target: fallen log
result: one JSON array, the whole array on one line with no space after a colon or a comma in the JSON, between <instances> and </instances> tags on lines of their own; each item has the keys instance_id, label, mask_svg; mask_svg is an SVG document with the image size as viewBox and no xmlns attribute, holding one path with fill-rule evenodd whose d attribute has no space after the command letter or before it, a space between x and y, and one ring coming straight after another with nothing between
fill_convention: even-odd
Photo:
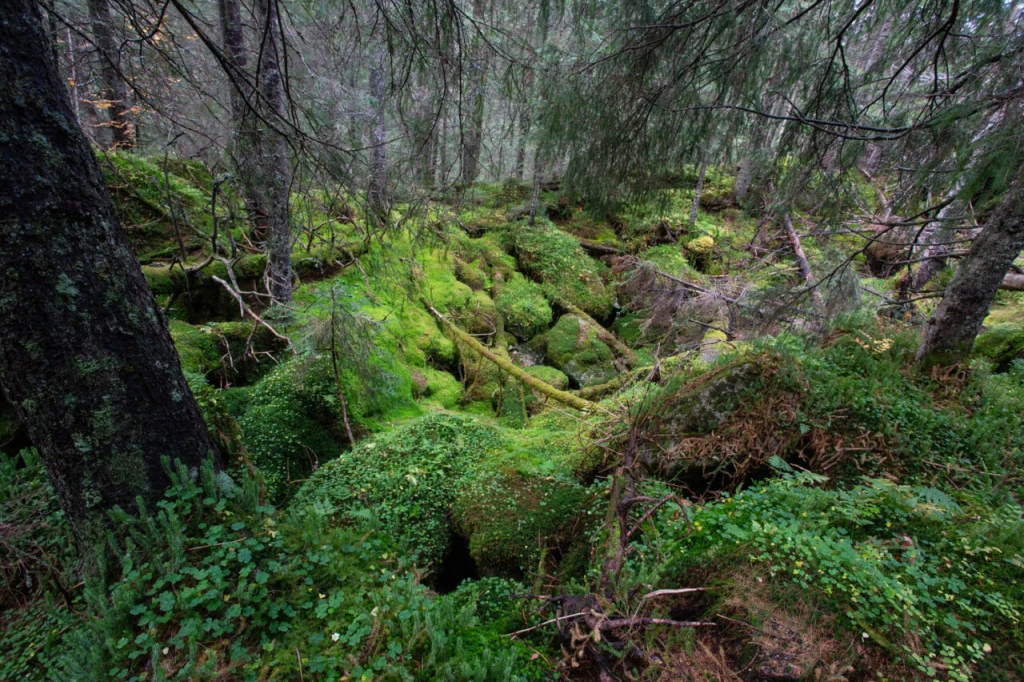
<instances>
[{"instance_id":1,"label":"fallen log","mask_svg":"<svg viewBox=\"0 0 1024 682\"><path fill-rule=\"evenodd\" d=\"M542 394L565 405L586 412L593 411L596 405L591 402L555 387L532 376L514 364L492 352L470 335L460 329L434 308L425 296L420 296L420 300L429 312L439 321L441 325L457 339L479 355L493 363L519 381Z\"/></svg>"},{"instance_id":2,"label":"fallen log","mask_svg":"<svg viewBox=\"0 0 1024 682\"><path fill-rule=\"evenodd\" d=\"M1000 286L1000 289L1012 291L1024 291L1024 274L1008 273L1004 278Z\"/></svg>"},{"instance_id":3,"label":"fallen log","mask_svg":"<svg viewBox=\"0 0 1024 682\"><path fill-rule=\"evenodd\" d=\"M213 260L201 269L176 264L141 266L153 293L159 296L179 294L206 287L219 287L216 277L224 280L230 277L228 265L222 260ZM342 244L333 248L327 247L306 252L293 253L292 258L293 271L300 278L314 279L338 267L338 260L350 261L366 252L365 242ZM229 263L236 278L243 281L262 279L267 266L267 255L262 253L244 255Z\"/></svg>"}]
</instances>

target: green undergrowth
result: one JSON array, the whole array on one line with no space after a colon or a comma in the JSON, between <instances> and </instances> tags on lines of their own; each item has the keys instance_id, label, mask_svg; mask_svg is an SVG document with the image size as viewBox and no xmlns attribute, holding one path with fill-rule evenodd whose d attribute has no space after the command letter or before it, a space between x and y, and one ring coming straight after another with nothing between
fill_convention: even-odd
<instances>
[{"instance_id":1,"label":"green undergrowth","mask_svg":"<svg viewBox=\"0 0 1024 682\"><path fill-rule=\"evenodd\" d=\"M889 479L863 478L844 484L831 483L824 477L794 470L778 460L779 477L688 512L689 524L675 510L660 514L656 526L630 568L658 584L674 585L679 576L732 575L732 566L752 565L763 569L770 582L812 592L820 608L835 614L839 626L881 649L895 661L925 676L951 680L994 679L993 673L1022 672L1020 621L1024 595L1019 586L1024 557L1024 526L1017 504L994 507L968 494L951 496L933 487L895 483Z\"/></svg>"},{"instance_id":2,"label":"green undergrowth","mask_svg":"<svg viewBox=\"0 0 1024 682\"><path fill-rule=\"evenodd\" d=\"M138 519L121 514L125 536L111 583L87 582L90 617L65 634L58 669L70 679L263 680L268 670L281 679L348 680L518 680L539 679L523 646L500 638L498 629L507 621L508 602L498 594L485 604L483 621L472 600L432 596L407 569L388 537L376 529L371 512L357 525L335 525L302 510L286 514L259 504L256 483L246 478L235 483L206 469L195 483L183 469L174 473L175 483L153 513L145 513Z\"/></svg>"}]
</instances>

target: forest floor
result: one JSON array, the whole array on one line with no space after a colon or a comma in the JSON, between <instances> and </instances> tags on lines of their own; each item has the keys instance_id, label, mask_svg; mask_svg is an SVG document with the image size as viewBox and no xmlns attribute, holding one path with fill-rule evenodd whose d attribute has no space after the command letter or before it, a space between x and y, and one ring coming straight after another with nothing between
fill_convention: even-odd
<instances>
[{"instance_id":1,"label":"forest floor","mask_svg":"<svg viewBox=\"0 0 1024 682\"><path fill-rule=\"evenodd\" d=\"M221 195L217 222L210 215L211 178L196 164L112 154L101 160L121 218L165 314L187 376L234 483L210 471L196 482L183 475L162 509L126 526L125 537L111 542L109 583L84 582L55 501L14 416L0 404L3 592L0 679L19 679L871 680L884 679L1016 680L1024 676L1024 511L1017 500L1024 489L1024 293L1000 292L970 365L924 374L912 364L928 299L914 307L889 306L901 273L876 278L852 237L822 235L822 207L801 207L793 217L823 296L804 296L786 229L733 202L731 175L712 168L691 229L692 177L680 177L656 195L596 218L551 187L542 193L543 217L527 225L528 188L510 182L396 207L392 231L371 235L353 198L313 193L293 197L293 222L304 230L292 256L299 283L291 307L266 305L258 294L266 261L241 222L238 197ZM869 215L876 192L853 180L839 213ZM216 223L225 257L188 278L182 268L205 262Z\"/></svg>"}]
</instances>

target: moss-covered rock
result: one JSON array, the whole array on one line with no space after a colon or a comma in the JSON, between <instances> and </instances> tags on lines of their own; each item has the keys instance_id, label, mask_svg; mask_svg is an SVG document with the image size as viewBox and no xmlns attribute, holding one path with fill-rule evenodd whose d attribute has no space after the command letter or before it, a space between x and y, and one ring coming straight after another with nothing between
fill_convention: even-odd
<instances>
[{"instance_id":1,"label":"moss-covered rock","mask_svg":"<svg viewBox=\"0 0 1024 682\"><path fill-rule=\"evenodd\" d=\"M536 365L525 368L525 371L531 375L561 390L566 390L569 386L569 377L564 373L556 368L543 365Z\"/></svg>"},{"instance_id":2,"label":"moss-covered rock","mask_svg":"<svg viewBox=\"0 0 1024 682\"><path fill-rule=\"evenodd\" d=\"M498 311L502 315L506 329L522 340L528 340L548 327L552 320L553 314L540 286L515 272L510 280L502 286L494 301Z\"/></svg>"},{"instance_id":3,"label":"moss-covered rock","mask_svg":"<svg viewBox=\"0 0 1024 682\"><path fill-rule=\"evenodd\" d=\"M425 562L437 562L442 558L449 544L453 530L451 520L457 494L464 476L489 452L497 448L503 440L498 430L476 419L436 412L382 435L365 441L339 458L324 464L303 486L293 501L293 506L308 508L337 523L358 522L371 510L389 532L397 538L405 551Z\"/></svg>"},{"instance_id":4,"label":"moss-covered rock","mask_svg":"<svg viewBox=\"0 0 1024 682\"><path fill-rule=\"evenodd\" d=\"M562 231L547 221L539 221L531 227L521 223L510 224L504 231L504 238L515 254L523 270L542 285L549 299L556 301L564 300L580 308L598 320L606 319L611 313L614 297L611 291L604 282L609 270L603 263L592 258L581 248L578 240Z\"/></svg>"},{"instance_id":5,"label":"moss-covered rock","mask_svg":"<svg viewBox=\"0 0 1024 682\"><path fill-rule=\"evenodd\" d=\"M486 277L477 264L468 262L456 257L454 260L456 277L462 282L475 291L483 290L487 284Z\"/></svg>"},{"instance_id":6,"label":"moss-covered rock","mask_svg":"<svg viewBox=\"0 0 1024 682\"><path fill-rule=\"evenodd\" d=\"M551 364L562 371L574 382L581 387L605 383L617 374L612 351L599 337L598 328L576 315L563 315L546 335L546 355Z\"/></svg>"},{"instance_id":7,"label":"moss-covered rock","mask_svg":"<svg viewBox=\"0 0 1024 682\"><path fill-rule=\"evenodd\" d=\"M995 364L997 371L1006 371L1013 361L1024 358L1024 327L1014 324L1003 323L990 326L976 338L974 349L975 355L989 360Z\"/></svg>"},{"instance_id":8,"label":"moss-covered rock","mask_svg":"<svg viewBox=\"0 0 1024 682\"><path fill-rule=\"evenodd\" d=\"M236 321L193 325L177 320L171 320L169 324L171 335L179 354L184 371L205 375L213 385L248 385L273 368L274 363L267 358L266 353L274 354L285 349L285 342L271 333L266 327L250 322Z\"/></svg>"},{"instance_id":9,"label":"moss-covered rock","mask_svg":"<svg viewBox=\"0 0 1024 682\"><path fill-rule=\"evenodd\" d=\"M482 573L486 575L523 573L536 568L542 552L566 553L572 543L582 535L578 520L594 493L565 475L546 476L520 471L510 467L491 464L482 467L468 480L457 496L454 515L459 533L469 538L470 552Z\"/></svg>"}]
</instances>

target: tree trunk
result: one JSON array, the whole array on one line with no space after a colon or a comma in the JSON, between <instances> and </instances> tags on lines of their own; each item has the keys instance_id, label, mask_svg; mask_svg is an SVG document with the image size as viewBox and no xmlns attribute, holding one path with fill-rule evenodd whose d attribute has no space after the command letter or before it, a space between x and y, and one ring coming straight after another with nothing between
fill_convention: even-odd
<instances>
[{"instance_id":1,"label":"tree trunk","mask_svg":"<svg viewBox=\"0 0 1024 682\"><path fill-rule=\"evenodd\" d=\"M800 275L811 292L815 307L820 312L824 312L825 307L823 296L816 285L810 265L798 234L795 229L789 216L784 214L783 219L785 228L796 258Z\"/></svg>"},{"instance_id":2,"label":"tree trunk","mask_svg":"<svg viewBox=\"0 0 1024 682\"><path fill-rule=\"evenodd\" d=\"M88 0L88 8L94 41L99 55L99 68L101 76L101 99L109 115L109 125L111 132L111 148L129 148L134 146L134 129L130 117L125 84L117 67L120 61L112 30L109 0Z\"/></svg>"},{"instance_id":3,"label":"tree trunk","mask_svg":"<svg viewBox=\"0 0 1024 682\"><path fill-rule=\"evenodd\" d=\"M133 511L137 495L149 503L161 497L169 483L160 459L166 455L196 469L213 448L197 405L182 374L175 348L106 192L104 178L74 115L48 48L37 5L31 0L5 0L0 9L0 270L0 384L39 451L55 491L83 552L100 542L113 506Z\"/></svg>"},{"instance_id":4,"label":"tree trunk","mask_svg":"<svg viewBox=\"0 0 1024 682\"><path fill-rule=\"evenodd\" d=\"M702 159L694 194L689 221L689 227L690 231L694 230L698 214L700 199L706 175L708 163L706 152Z\"/></svg>"},{"instance_id":5,"label":"tree trunk","mask_svg":"<svg viewBox=\"0 0 1024 682\"><path fill-rule=\"evenodd\" d=\"M268 231L267 215L257 183L259 174L255 166L260 160L257 156L257 115L251 108L255 103L246 71L248 60L239 0L218 0L218 11L222 34L223 49L230 89L230 100L232 120L232 152L240 181L244 204L255 233L264 239Z\"/></svg>"},{"instance_id":6,"label":"tree trunk","mask_svg":"<svg viewBox=\"0 0 1024 682\"><path fill-rule=\"evenodd\" d=\"M486 81L488 66L489 47L478 34L474 39L473 51L470 64L470 92L471 115L468 128L464 133L464 141L462 159L462 184L468 186L475 182L479 173L479 160L482 143ZM484 21L484 0L474 0L473 7L474 19L479 22ZM477 26L477 30L481 31L482 27Z\"/></svg>"},{"instance_id":7,"label":"tree trunk","mask_svg":"<svg viewBox=\"0 0 1024 682\"><path fill-rule=\"evenodd\" d=\"M379 224L384 224L387 213L387 189L386 126L385 112L386 106L385 55L383 44L379 44L376 49L369 75L369 90L373 111L373 119L370 180L368 189L367 198L370 216Z\"/></svg>"},{"instance_id":8,"label":"tree trunk","mask_svg":"<svg viewBox=\"0 0 1024 682\"><path fill-rule=\"evenodd\" d=\"M289 207L290 175L285 136L279 131L285 120L283 81L280 62L283 45L281 29L276 4L269 0L258 0L259 18L264 31L261 66L261 89L267 123L258 138L260 180L263 196L263 204L266 208L269 243L268 252L269 261L268 274L270 295L275 302L288 304L292 296L291 235Z\"/></svg>"},{"instance_id":9,"label":"tree trunk","mask_svg":"<svg viewBox=\"0 0 1024 682\"><path fill-rule=\"evenodd\" d=\"M527 142L532 124L531 97L530 98L534 77L532 69L526 71L523 82L524 96L519 121L519 136L515 166L515 176L517 180L522 181L524 177Z\"/></svg>"},{"instance_id":10,"label":"tree trunk","mask_svg":"<svg viewBox=\"0 0 1024 682\"><path fill-rule=\"evenodd\" d=\"M997 292L1013 262L1024 248L1024 192L1019 171L1017 176L978 236L973 241L967 256L962 260L935 313L926 325L921 344L917 352L917 359L927 367L936 364L949 365L966 360L973 348L973 344Z\"/></svg>"}]
</instances>

